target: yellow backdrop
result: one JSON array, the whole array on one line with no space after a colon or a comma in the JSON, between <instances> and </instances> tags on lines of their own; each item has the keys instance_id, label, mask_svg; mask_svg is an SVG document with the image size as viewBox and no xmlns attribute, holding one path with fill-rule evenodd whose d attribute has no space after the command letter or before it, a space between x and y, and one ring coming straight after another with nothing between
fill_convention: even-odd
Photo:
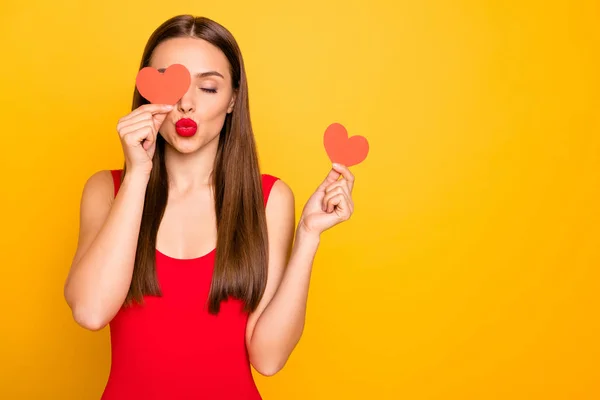
<instances>
[{"instance_id":1,"label":"yellow backdrop","mask_svg":"<svg viewBox=\"0 0 600 400\"><path fill-rule=\"evenodd\" d=\"M0 23L2 138L2 238L0 399L98 399L110 367L109 331L89 332L75 325L63 297L63 284L76 246L80 197L84 182L96 170L122 167L122 153L115 128L117 119L128 112L139 59L148 36L164 20L180 12L208 16L230 28L243 50L249 78L251 109L263 171L283 178L295 191L298 216L306 199L330 169L322 143L324 129L332 122L342 122L352 135L366 135L372 150L365 162L355 167L355 213L351 220L325 233L315 261L305 334L283 371L269 379L254 373L264 399L600 399L599 247L600 161L598 1L310 1L287 3L276 1L107 1L3 2Z\"/></svg>"}]
</instances>

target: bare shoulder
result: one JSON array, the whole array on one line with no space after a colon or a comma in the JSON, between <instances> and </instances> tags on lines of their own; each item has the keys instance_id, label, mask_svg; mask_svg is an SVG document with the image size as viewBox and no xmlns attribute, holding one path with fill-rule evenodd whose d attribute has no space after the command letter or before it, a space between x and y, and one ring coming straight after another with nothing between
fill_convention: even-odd
<instances>
[{"instance_id":1,"label":"bare shoulder","mask_svg":"<svg viewBox=\"0 0 600 400\"><path fill-rule=\"evenodd\" d=\"M266 206L267 229L272 233L276 232L276 236L287 239L288 233L292 229L295 222L295 196L290 186L282 179L278 179L274 183L268 198Z\"/></svg>"},{"instance_id":2,"label":"bare shoulder","mask_svg":"<svg viewBox=\"0 0 600 400\"><path fill-rule=\"evenodd\" d=\"M102 195L102 197L110 199L114 198L114 184L112 174L110 170L99 170L90 175L86 181L84 187L84 193L86 192L91 193L97 195Z\"/></svg>"},{"instance_id":3,"label":"bare shoulder","mask_svg":"<svg viewBox=\"0 0 600 400\"><path fill-rule=\"evenodd\" d=\"M267 203L267 209L271 208L272 209L289 208L290 202L293 206L294 200L294 195L292 190L290 186L282 179L278 178L274 183L268 198Z\"/></svg>"}]
</instances>

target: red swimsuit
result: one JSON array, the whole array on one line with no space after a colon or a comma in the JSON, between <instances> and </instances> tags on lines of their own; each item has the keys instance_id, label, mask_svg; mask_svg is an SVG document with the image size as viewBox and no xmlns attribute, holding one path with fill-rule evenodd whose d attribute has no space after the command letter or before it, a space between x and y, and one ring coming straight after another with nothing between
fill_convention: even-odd
<instances>
[{"instance_id":1,"label":"red swimsuit","mask_svg":"<svg viewBox=\"0 0 600 400\"><path fill-rule=\"evenodd\" d=\"M102 398L108 400L160 399L165 400L190 399L261 399L253 379L245 343L245 331L248 315L242 312L242 302L232 298L222 303L219 315L215 316L208 313L205 306L209 291L214 264L215 248L206 255L193 259L176 259L165 255L156 250L156 269L163 297L145 296L145 305L122 308L110 323L111 350L112 358L110 373ZM265 207L271 188L278 178L263 173L262 178ZM117 195L122 170L112 170Z\"/></svg>"}]
</instances>

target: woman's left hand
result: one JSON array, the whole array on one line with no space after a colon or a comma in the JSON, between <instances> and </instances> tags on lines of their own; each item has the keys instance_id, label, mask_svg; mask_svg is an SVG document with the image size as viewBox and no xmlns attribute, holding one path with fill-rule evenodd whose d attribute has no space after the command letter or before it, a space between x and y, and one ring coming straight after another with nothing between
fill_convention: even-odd
<instances>
[{"instance_id":1,"label":"woman's left hand","mask_svg":"<svg viewBox=\"0 0 600 400\"><path fill-rule=\"evenodd\" d=\"M303 209L298 225L298 229L304 229L307 233L319 235L326 230L351 217L354 209L354 204L351 196L355 180L354 176L345 165L335 164L325 179L309 199ZM342 179L337 180L341 175Z\"/></svg>"}]
</instances>

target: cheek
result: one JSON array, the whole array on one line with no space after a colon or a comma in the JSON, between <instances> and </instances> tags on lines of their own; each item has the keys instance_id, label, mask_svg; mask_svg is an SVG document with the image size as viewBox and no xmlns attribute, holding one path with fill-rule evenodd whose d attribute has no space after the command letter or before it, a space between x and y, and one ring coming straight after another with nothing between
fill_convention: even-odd
<instances>
[{"instance_id":1,"label":"cheek","mask_svg":"<svg viewBox=\"0 0 600 400\"><path fill-rule=\"evenodd\" d=\"M203 100L197 110L197 114L200 119L204 121L219 120L223 119L226 115L228 107L228 102L224 99L220 98L209 100L203 99Z\"/></svg>"}]
</instances>

